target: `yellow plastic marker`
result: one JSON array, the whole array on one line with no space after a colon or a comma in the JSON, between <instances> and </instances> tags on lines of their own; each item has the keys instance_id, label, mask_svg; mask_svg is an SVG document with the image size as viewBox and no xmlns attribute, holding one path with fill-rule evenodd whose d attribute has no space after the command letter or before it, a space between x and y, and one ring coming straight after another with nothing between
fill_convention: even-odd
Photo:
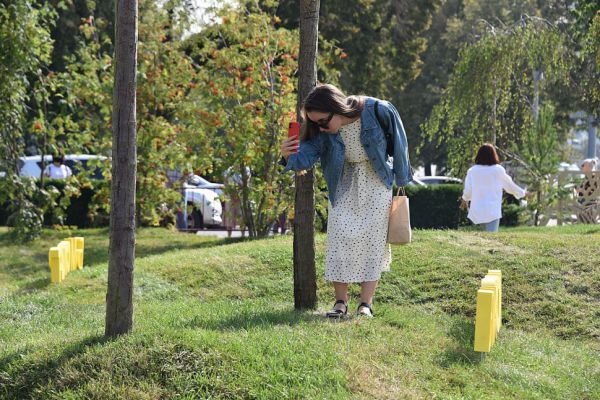
<instances>
[{"instance_id":1,"label":"yellow plastic marker","mask_svg":"<svg viewBox=\"0 0 600 400\"><path fill-rule=\"evenodd\" d=\"M497 305L498 309L497 313L498 317L497 320L498 326L498 330L499 330L502 324L502 274L501 270L488 270L488 275L495 276L499 277L498 278L499 283L498 288L498 298Z\"/></svg>"},{"instance_id":2,"label":"yellow plastic marker","mask_svg":"<svg viewBox=\"0 0 600 400\"><path fill-rule=\"evenodd\" d=\"M493 275L486 275L481 281L481 289L487 290L491 290L494 292L494 296L493 301L494 307L492 311L492 316L494 323L495 331L498 332L500 328L500 324L498 323L499 315L499 310L498 306L500 295L500 277Z\"/></svg>"},{"instance_id":3,"label":"yellow plastic marker","mask_svg":"<svg viewBox=\"0 0 600 400\"><path fill-rule=\"evenodd\" d=\"M69 266L69 272L74 270L77 269L77 265L76 246L76 241L74 237L70 237L66 239L70 243Z\"/></svg>"},{"instance_id":4,"label":"yellow plastic marker","mask_svg":"<svg viewBox=\"0 0 600 400\"><path fill-rule=\"evenodd\" d=\"M480 352L489 352L495 340L495 335L496 331L495 327L495 323L493 319L494 299L495 294L493 290L489 290L479 289L477 293L476 314L475 331L474 350Z\"/></svg>"},{"instance_id":5,"label":"yellow plastic marker","mask_svg":"<svg viewBox=\"0 0 600 400\"><path fill-rule=\"evenodd\" d=\"M61 274L63 281L65 278L69 271L70 255L70 242L68 241L64 241L64 240L60 242L58 246L61 252L61 258L60 256L61 264Z\"/></svg>"},{"instance_id":6,"label":"yellow plastic marker","mask_svg":"<svg viewBox=\"0 0 600 400\"><path fill-rule=\"evenodd\" d=\"M59 283L62 279L60 267L60 249L57 247L51 247L49 251L49 265L51 273L51 282L55 283Z\"/></svg>"},{"instance_id":7,"label":"yellow plastic marker","mask_svg":"<svg viewBox=\"0 0 600 400\"><path fill-rule=\"evenodd\" d=\"M77 268L82 270L83 266L84 244L85 243L84 238L85 237L75 237L75 242L77 258Z\"/></svg>"},{"instance_id":8,"label":"yellow plastic marker","mask_svg":"<svg viewBox=\"0 0 600 400\"><path fill-rule=\"evenodd\" d=\"M83 268L84 248L84 237L70 237L62 241L55 247L50 248L49 253L49 267L51 271L51 282L60 282L65 279L67 274L71 271Z\"/></svg>"}]
</instances>

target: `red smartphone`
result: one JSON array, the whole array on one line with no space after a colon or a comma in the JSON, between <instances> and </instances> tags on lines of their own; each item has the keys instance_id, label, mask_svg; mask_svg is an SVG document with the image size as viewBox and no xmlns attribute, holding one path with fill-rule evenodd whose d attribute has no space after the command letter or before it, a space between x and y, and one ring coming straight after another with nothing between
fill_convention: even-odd
<instances>
[{"instance_id":1,"label":"red smartphone","mask_svg":"<svg viewBox=\"0 0 600 400\"><path fill-rule=\"evenodd\" d=\"M288 130L288 138L293 138L297 139L299 138L300 124L297 122L293 121L289 123ZM296 145L295 151L297 154L298 150L298 146L300 145Z\"/></svg>"},{"instance_id":2,"label":"red smartphone","mask_svg":"<svg viewBox=\"0 0 600 400\"><path fill-rule=\"evenodd\" d=\"M297 140L299 136L300 127L300 124L297 122L293 121L289 123L288 132L288 137L295 137Z\"/></svg>"}]
</instances>

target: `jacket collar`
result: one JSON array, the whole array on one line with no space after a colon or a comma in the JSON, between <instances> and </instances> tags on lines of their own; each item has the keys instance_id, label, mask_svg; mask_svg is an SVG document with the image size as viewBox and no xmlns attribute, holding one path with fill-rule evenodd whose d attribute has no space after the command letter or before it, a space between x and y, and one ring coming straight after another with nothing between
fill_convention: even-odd
<instances>
[{"instance_id":1,"label":"jacket collar","mask_svg":"<svg viewBox=\"0 0 600 400\"><path fill-rule=\"evenodd\" d=\"M361 127L363 131L366 130L375 128L377 125L375 118L374 110L374 106L376 99L370 97L366 97L364 107L361 116Z\"/></svg>"}]
</instances>

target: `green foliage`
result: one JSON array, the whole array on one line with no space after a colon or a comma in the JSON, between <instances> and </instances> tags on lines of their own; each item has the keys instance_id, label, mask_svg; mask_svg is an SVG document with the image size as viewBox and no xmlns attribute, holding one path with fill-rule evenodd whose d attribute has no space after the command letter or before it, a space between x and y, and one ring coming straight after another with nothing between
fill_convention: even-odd
<instances>
[{"instance_id":1,"label":"green foliage","mask_svg":"<svg viewBox=\"0 0 600 400\"><path fill-rule=\"evenodd\" d=\"M556 197L550 195L554 191L549 180L550 175L558 172L558 165L563 158L561 142L565 139L559 136L555 123L554 108L546 104L540 110L539 117L525 133L520 153L526 167L520 179L527 182L529 191L536 192L536 199L527 206L533 211L533 221L536 226L539 221L539 215L544 214L547 208Z\"/></svg>"},{"instance_id":2,"label":"green foliage","mask_svg":"<svg viewBox=\"0 0 600 400\"><path fill-rule=\"evenodd\" d=\"M190 44L192 55L202 66L198 72L199 82L198 89L203 100L197 112L204 130L212 138L202 147L213 164L207 169L207 173L223 172L230 167L233 174L238 174L242 179L241 185L229 185L226 189L227 194L241 197L243 218L251 236L264 236L275 219L292 201L290 187L292 177L288 174L280 174L278 165L279 143L286 134L288 122L295 119L296 93L296 79L293 74L297 68L298 50L298 33L279 27L275 18L263 11L247 12L254 4L249 1L238 8L224 8L219 15L223 23L212 26L194 38Z\"/></svg>"},{"instance_id":3,"label":"green foliage","mask_svg":"<svg viewBox=\"0 0 600 400\"><path fill-rule=\"evenodd\" d=\"M583 49L581 53L581 57L583 66L582 71L582 88L583 106L589 112L597 117L600 115L600 10L596 9L596 13L591 20L586 34L583 39Z\"/></svg>"},{"instance_id":4,"label":"green foliage","mask_svg":"<svg viewBox=\"0 0 600 400\"><path fill-rule=\"evenodd\" d=\"M35 208L32 199L47 196L38 187L18 177L19 167L19 156L24 155L24 143L22 139L23 125L27 112L26 103L31 100L30 90L31 81L42 76L42 68L49 63L52 47L50 32L54 14L50 6L27 0L19 0L0 4L0 170L6 174L5 184L0 187L0 203L10 202L16 238L20 240L30 240L38 235L41 229L43 210Z\"/></svg>"},{"instance_id":5,"label":"green foliage","mask_svg":"<svg viewBox=\"0 0 600 400\"><path fill-rule=\"evenodd\" d=\"M462 194L463 189L462 185L452 184L444 184L442 185L414 186L405 186L406 192L409 199L411 227L418 229L455 229L460 225L466 224L466 213L459 209L459 200Z\"/></svg>"},{"instance_id":6,"label":"green foliage","mask_svg":"<svg viewBox=\"0 0 600 400\"><path fill-rule=\"evenodd\" d=\"M560 31L544 22L531 20L524 24L502 31L491 29L476 42L463 48L441 101L435 108L423 128L430 139L446 143L448 150L448 161L455 175L464 175L470 163L470 157L483 142L491 142L504 149L522 149L523 138L531 125L533 105L537 96L545 99L549 90L568 84L568 76L570 55L565 37ZM536 81L533 75L537 72L543 73L543 79Z\"/></svg>"},{"instance_id":7,"label":"green foliage","mask_svg":"<svg viewBox=\"0 0 600 400\"><path fill-rule=\"evenodd\" d=\"M206 143L196 115L199 93L196 89L198 80L192 61L180 48L180 39L187 24L186 20L178 17L178 2L171 2L168 7L161 8L151 1L140 2L137 92L137 149L136 216L139 225L159 225L162 219L171 217L176 204L182 198L176 186L171 186L167 176L168 171L192 172L198 165L210 165L210 152L201 145ZM84 20L80 28L82 38L76 54L68 58L65 72L60 75L63 91L61 95L70 107L68 112L59 114L57 125L62 132L72 132L68 145L70 150L110 156L112 144L111 119L112 115L113 65L108 21L99 18ZM110 189L107 185L95 193L91 211L93 215L110 211ZM106 179L111 177L110 163L99 163Z\"/></svg>"}]
</instances>

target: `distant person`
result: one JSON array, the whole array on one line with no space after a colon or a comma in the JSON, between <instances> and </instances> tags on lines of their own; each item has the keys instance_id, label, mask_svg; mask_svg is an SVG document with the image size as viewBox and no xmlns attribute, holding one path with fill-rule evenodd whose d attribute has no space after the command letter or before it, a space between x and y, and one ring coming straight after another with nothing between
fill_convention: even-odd
<instances>
[{"instance_id":1,"label":"distant person","mask_svg":"<svg viewBox=\"0 0 600 400\"><path fill-rule=\"evenodd\" d=\"M65 158L64 155L53 155L52 163L47 166L44 171L44 176L48 177L51 179L65 179L72 175L72 171L68 166L64 165Z\"/></svg>"},{"instance_id":2,"label":"distant person","mask_svg":"<svg viewBox=\"0 0 600 400\"><path fill-rule=\"evenodd\" d=\"M595 171L597 163L596 158L590 158L582 161L580 165L581 172L585 174L583 181L574 188L577 195L577 201L580 205L580 207L577 211L577 218L579 223L596 223L598 218L598 207L599 203L598 198L600 194L600 178Z\"/></svg>"},{"instance_id":3,"label":"distant person","mask_svg":"<svg viewBox=\"0 0 600 400\"><path fill-rule=\"evenodd\" d=\"M596 178L595 180L595 175L594 171L596 167L597 160L593 158L589 158L582 161L580 165L581 172L585 174L584 180L580 184L575 187L576 192L581 198L581 202L583 202L585 197L591 197L593 193L598 191L598 182Z\"/></svg>"},{"instance_id":4,"label":"distant person","mask_svg":"<svg viewBox=\"0 0 600 400\"><path fill-rule=\"evenodd\" d=\"M468 208L468 218L475 224L481 225L488 232L498 232L499 224L501 218L502 192L506 191L519 199L525 196L531 198L531 193L515 184L500 163L498 155L493 145L485 144L479 148L475 160L475 165L470 168L467 173L462 197L461 208Z\"/></svg>"},{"instance_id":5,"label":"distant person","mask_svg":"<svg viewBox=\"0 0 600 400\"><path fill-rule=\"evenodd\" d=\"M231 237L233 232L239 224L242 237L245 237L245 225L243 221L243 216L241 208L241 200L239 194L242 189L242 174L234 172L232 167L228 167L224 173L225 184L228 188L229 192L226 196L223 206L223 224L227 231L228 237ZM250 174L248 168L247 170L248 177Z\"/></svg>"}]
</instances>

